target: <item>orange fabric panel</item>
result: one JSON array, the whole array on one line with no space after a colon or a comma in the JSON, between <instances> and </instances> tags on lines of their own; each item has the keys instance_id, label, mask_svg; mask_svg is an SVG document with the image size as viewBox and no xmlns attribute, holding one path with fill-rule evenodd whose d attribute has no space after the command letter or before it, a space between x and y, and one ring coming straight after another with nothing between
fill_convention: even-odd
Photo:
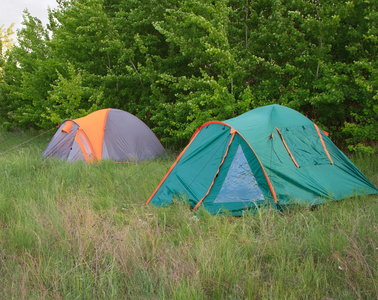
<instances>
[{"instance_id":1,"label":"orange fabric panel","mask_svg":"<svg viewBox=\"0 0 378 300\"><path fill-rule=\"evenodd\" d=\"M60 130L63 132L70 133L73 123L72 121L66 121L64 127Z\"/></svg>"},{"instance_id":2,"label":"orange fabric panel","mask_svg":"<svg viewBox=\"0 0 378 300\"><path fill-rule=\"evenodd\" d=\"M96 156L94 152L94 150L88 138L85 133L80 129L79 129L75 137L76 142L77 142L81 149L87 162L93 161L96 160ZM92 153L91 156L88 156L86 149L79 137L80 134L85 140L87 145L90 149Z\"/></svg>"},{"instance_id":3,"label":"orange fabric panel","mask_svg":"<svg viewBox=\"0 0 378 300\"><path fill-rule=\"evenodd\" d=\"M210 186L205 196L198 202L194 208L195 211L207 196L210 192L210 191L214 184L216 178L220 171L220 169L224 162L229 150L231 144L234 138L236 132L237 131L232 128L231 127L231 131L233 131L232 136L227 147L227 149L224 155L216 173Z\"/></svg>"},{"instance_id":4,"label":"orange fabric panel","mask_svg":"<svg viewBox=\"0 0 378 300\"><path fill-rule=\"evenodd\" d=\"M322 137L318 127L315 123L314 125L315 127L319 136L320 140L325 151L329 160L330 160L331 164L333 164L333 162L327 149L326 148L325 144Z\"/></svg>"},{"instance_id":5,"label":"orange fabric panel","mask_svg":"<svg viewBox=\"0 0 378 300\"><path fill-rule=\"evenodd\" d=\"M290 151L280 131L276 126L276 129L286 149L289 155L296 166L297 167L299 168L299 166L296 161L294 157Z\"/></svg>"},{"instance_id":6,"label":"orange fabric panel","mask_svg":"<svg viewBox=\"0 0 378 300\"><path fill-rule=\"evenodd\" d=\"M102 151L104 134L106 121L107 116L110 108L106 109L99 110L84 117L80 118L74 120L86 134L92 146L94 151L94 155L96 156L97 160L101 160L102 156Z\"/></svg>"},{"instance_id":7,"label":"orange fabric panel","mask_svg":"<svg viewBox=\"0 0 378 300\"><path fill-rule=\"evenodd\" d=\"M81 149L87 162L88 162L89 158L86 151L84 146L80 139L78 137L81 133L82 135L82 131L79 129L75 137L76 142L77 142Z\"/></svg>"}]
</instances>

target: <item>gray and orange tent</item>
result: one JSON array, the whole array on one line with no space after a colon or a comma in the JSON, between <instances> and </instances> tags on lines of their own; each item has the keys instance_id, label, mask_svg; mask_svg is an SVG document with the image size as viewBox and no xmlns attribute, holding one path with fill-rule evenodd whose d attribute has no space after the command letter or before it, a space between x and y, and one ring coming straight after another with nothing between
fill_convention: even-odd
<instances>
[{"instance_id":1,"label":"gray and orange tent","mask_svg":"<svg viewBox=\"0 0 378 300\"><path fill-rule=\"evenodd\" d=\"M117 161L132 161L136 162L153 159L163 154L165 151L162 145L155 135L147 125L135 116L122 110L108 108L96 111L84 117L72 120L66 120L61 123L59 128L42 154L42 157L55 157L72 161L82 160L87 161L99 161L103 159L109 159Z\"/></svg>"},{"instance_id":2,"label":"gray and orange tent","mask_svg":"<svg viewBox=\"0 0 378 300\"><path fill-rule=\"evenodd\" d=\"M279 209L287 208L296 203L304 203L313 205L358 195L377 194L378 190L332 142L322 130L308 118L296 111L279 105L270 105L252 110L235 118L224 121L212 121L204 124L196 131L188 145L176 160L147 202L157 206L169 205L175 197L187 199L194 209L201 207L214 214L229 212L235 215L242 215L244 210L254 211L263 205L269 204Z\"/></svg>"}]
</instances>

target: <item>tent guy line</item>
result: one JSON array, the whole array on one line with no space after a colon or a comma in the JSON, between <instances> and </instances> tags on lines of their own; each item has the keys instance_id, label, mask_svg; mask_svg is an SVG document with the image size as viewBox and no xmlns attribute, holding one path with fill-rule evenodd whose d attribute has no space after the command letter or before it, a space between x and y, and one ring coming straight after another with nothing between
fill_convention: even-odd
<instances>
[{"instance_id":1,"label":"tent guy line","mask_svg":"<svg viewBox=\"0 0 378 300\"><path fill-rule=\"evenodd\" d=\"M23 142L14 146L11 148L5 151L0 153L0 156L5 154L27 143L32 141L32 140L36 139L41 136L57 128L54 128L56 127L52 128L38 135Z\"/></svg>"}]
</instances>

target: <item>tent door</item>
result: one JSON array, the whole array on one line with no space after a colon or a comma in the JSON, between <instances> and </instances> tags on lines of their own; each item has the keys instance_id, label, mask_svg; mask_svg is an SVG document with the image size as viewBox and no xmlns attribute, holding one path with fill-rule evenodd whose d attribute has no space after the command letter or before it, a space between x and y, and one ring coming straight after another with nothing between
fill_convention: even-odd
<instances>
[{"instance_id":1,"label":"tent door","mask_svg":"<svg viewBox=\"0 0 378 300\"><path fill-rule=\"evenodd\" d=\"M70 120L65 120L67 121L62 122L59 128L55 134L42 154L42 157L51 157L53 156L59 158L64 159L68 158L72 149L79 126L74 122Z\"/></svg>"},{"instance_id":2,"label":"tent door","mask_svg":"<svg viewBox=\"0 0 378 300\"><path fill-rule=\"evenodd\" d=\"M243 202L257 201L261 201L265 200L261 190L258 185L255 177L250 167L242 149L241 145L239 145L232 162L222 186L217 196L214 201L215 203Z\"/></svg>"},{"instance_id":3,"label":"tent door","mask_svg":"<svg viewBox=\"0 0 378 300\"><path fill-rule=\"evenodd\" d=\"M86 161L94 161L96 158L96 156L93 148L88 138L85 133L82 129L79 129L75 138L76 143L77 142L81 149L84 155Z\"/></svg>"}]
</instances>

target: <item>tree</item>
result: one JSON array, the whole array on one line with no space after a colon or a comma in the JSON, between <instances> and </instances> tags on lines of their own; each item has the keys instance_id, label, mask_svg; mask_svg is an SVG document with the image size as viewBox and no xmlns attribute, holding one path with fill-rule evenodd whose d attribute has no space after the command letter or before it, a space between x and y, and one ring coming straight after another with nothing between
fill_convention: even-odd
<instances>
[{"instance_id":1,"label":"tree","mask_svg":"<svg viewBox=\"0 0 378 300\"><path fill-rule=\"evenodd\" d=\"M11 49L11 48L14 44L14 42L12 38L12 35L15 33L13 29L14 27L14 23L13 23L9 26L11 27L5 28L4 25L2 25L0 27L0 41L1 47L0 58L4 59L5 57L6 59L6 51Z\"/></svg>"},{"instance_id":2,"label":"tree","mask_svg":"<svg viewBox=\"0 0 378 300\"><path fill-rule=\"evenodd\" d=\"M178 142L188 140L194 130L204 122L215 119L224 119L234 116L235 103L233 78L236 67L236 61L229 44L227 35L229 23L227 1L201 1L184 1L179 3L173 8L167 9L164 18L160 21L153 23L154 27L167 41L170 51L168 57L160 57L163 68L158 69L157 79L151 85L153 93L151 99L153 106L157 108L152 119L157 125L156 131L165 136L166 140Z\"/></svg>"},{"instance_id":3,"label":"tree","mask_svg":"<svg viewBox=\"0 0 378 300\"><path fill-rule=\"evenodd\" d=\"M48 126L41 117L46 107L45 102L50 88L50 82L56 78L54 61L50 60L47 44L49 40L49 32L42 26L42 22L37 18L31 16L29 12L25 9L24 14L23 28L18 33L18 44L13 46L8 55L3 67L3 80L1 88L1 92L0 105L4 111L2 113L7 123L15 125L19 127L32 127L36 128L41 127Z\"/></svg>"},{"instance_id":4,"label":"tree","mask_svg":"<svg viewBox=\"0 0 378 300\"><path fill-rule=\"evenodd\" d=\"M378 2L355 0L348 1L298 0L221 0L217 1L203 0L74 0L68 1L60 0L58 8L49 12L50 23L44 29L40 21L26 12L24 28L18 34L19 44L11 49L3 63L0 87L1 122L6 125L47 127L64 118L79 115L101 108L112 107L127 110L146 122L162 140L177 146L185 144L198 125L210 120L225 120L259 106L275 103L286 105L300 111L331 133L331 137L340 145L358 145L359 150L377 141L377 84Z\"/></svg>"},{"instance_id":5,"label":"tree","mask_svg":"<svg viewBox=\"0 0 378 300\"><path fill-rule=\"evenodd\" d=\"M118 40L118 34L104 10L104 0L76 0L69 2L61 9L53 13L58 22L53 34L51 47L55 58L60 60L61 64L60 72L65 77L68 73L68 68L65 62L69 61L76 70L80 70L82 78L82 86L86 87L85 92L82 96L81 108L89 110L92 107L110 107L120 108L124 100L120 94L121 79L116 73L118 66L117 58L122 48Z\"/></svg>"},{"instance_id":6,"label":"tree","mask_svg":"<svg viewBox=\"0 0 378 300\"><path fill-rule=\"evenodd\" d=\"M67 62L68 68L68 74L67 79L57 71L58 77L52 86L52 89L49 93L47 101L47 112L42 117L49 119L54 123L59 124L64 120L78 118L86 115L87 111L81 108L82 106L81 102L83 93L82 80L81 72L76 73L74 66L69 62Z\"/></svg>"}]
</instances>

